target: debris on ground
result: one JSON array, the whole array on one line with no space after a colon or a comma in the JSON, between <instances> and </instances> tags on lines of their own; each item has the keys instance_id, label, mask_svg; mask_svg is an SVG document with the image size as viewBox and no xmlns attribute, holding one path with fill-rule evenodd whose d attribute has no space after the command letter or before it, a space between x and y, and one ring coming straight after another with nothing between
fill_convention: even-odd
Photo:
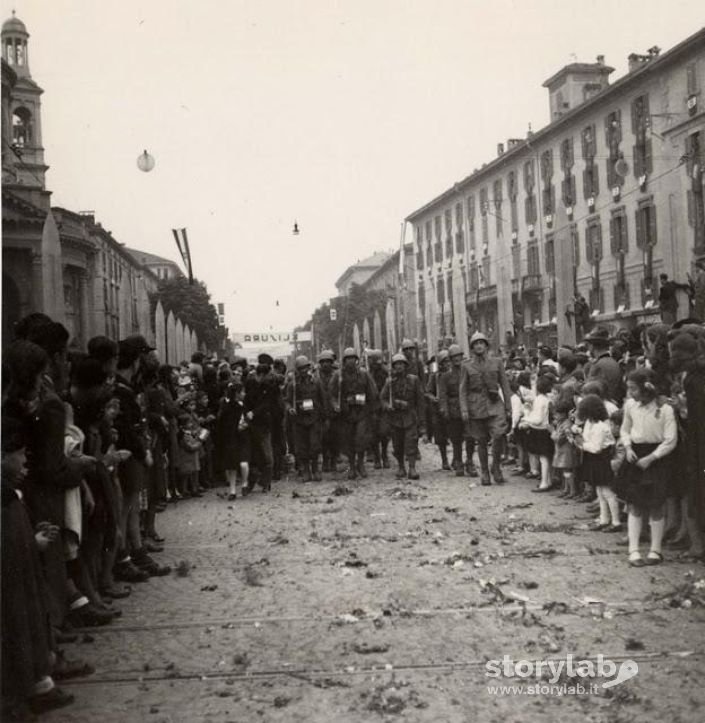
<instances>
[{"instance_id":1,"label":"debris on ground","mask_svg":"<svg viewBox=\"0 0 705 723\"><path fill-rule=\"evenodd\" d=\"M271 544L280 545L289 544L289 539L280 533L279 533L273 537L268 539Z\"/></svg>"},{"instance_id":2,"label":"debris on ground","mask_svg":"<svg viewBox=\"0 0 705 723\"><path fill-rule=\"evenodd\" d=\"M187 560L181 560L176 566L175 570L177 577L186 577L190 574L192 567L191 563Z\"/></svg>"},{"instance_id":3,"label":"debris on ground","mask_svg":"<svg viewBox=\"0 0 705 723\"><path fill-rule=\"evenodd\" d=\"M209 585L201 586L200 591L214 591L218 589L218 585L216 584L213 584Z\"/></svg>"},{"instance_id":4,"label":"debris on ground","mask_svg":"<svg viewBox=\"0 0 705 723\"><path fill-rule=\"evenodd\" d=\"M637 639L629 637L625 641L625 650L630 651L644 650L645 646L643 642Z\"/></svg>"},{"instance_id":5,"label":"debris on ground","mask_svg":"<svg viewBox=\"0 0 705 723\"><path fill-rule=\"evenodd\" d=\"M252 565L248 565L244 568L243 575L245 584L249 586L253 586L258 587L263 585L261 572L257 568Z\"/></svg>"},{"instance_id":6,"label":"debris on ground","mask_svg":"<svg viewBox=\"0 0 705 723\"><path fill-rule=\"evenodd\" d=\"M367 701L366 709L384 715L397 715L401 713L407 708L425 708L429 705L420 698L417 692L412 688L408 682L397 681L392 679L388 684L375 687L371 693L363 692L361 697Z\"/></svg>"},{"instance_id":7,"label":"debris on ground","mask_svg":"<svg viewBox=\"0 0 705 723\"><path fill-rule=\"evenodd\" d=\"M667 600L669 607L678 608L689 609L693 607L705 607L705 578L697 578L693 572L689 571L684 575L685 582L676 586L671 590L664 594L656 596L652 596L652 600Z\"/></svg>"},{"instance_id":8,"label":"debris on ground","mask_svg":"<svg viewBox=\"0 0 705 723\"><path fill-rule=\"evenodd\" d=\"M353 647L354 651L360 654L366 655L367 654L380 654L388 652L390 647L389 644L383 643L385 644L374 643L356 642Z\"/></svg>"},{"instance_id":9,"label":"debris on ground","mask_svg":"<svg viewBox=\"0 0 705 723\"><path fill-rule=\"evenodd\" d=\"M344 484L338 484L333 490L332 494L335 496L344 496L352 494L352 490Z\"/></svg>"}]
</instances>

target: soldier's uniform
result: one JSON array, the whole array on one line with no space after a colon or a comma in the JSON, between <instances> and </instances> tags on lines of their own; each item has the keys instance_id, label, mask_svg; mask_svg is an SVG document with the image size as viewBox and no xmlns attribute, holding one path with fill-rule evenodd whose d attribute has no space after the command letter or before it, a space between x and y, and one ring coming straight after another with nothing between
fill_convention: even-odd
<instances>
[{"instance_id":1,"label":"soldier's uniform","mask_svg":"<svg viewBox=\"0 0 705 723\"><path fill-rule=\"evenodd\" d=\"M375 469L389 468L388 449L390 434L389 424L386 412L379 403L373 414L371 434ZM382 361L382 352L377 350L368 350L367 354L368 362L368 371L372 377L378 390L383 389L389 374Z\"/></svg>"},{"instance_id":2,"label":"soldier's uniform","mask_svg":"<svg viewBox=\"0 0 705 723\"><path fill-rule=\"evenodd\" d=\"M296 461L304 476L304 481L321 480L318 465L318 456L321 450L322 434L322 425L327 413L327 399L319 378L311 374L310 363L306 357L301 356L296 359L296 370L285 391L286 408L292 420Z\"/></svg>"},{"instance_id":3,"label":"soldier's uniform","mask_svg":"<svg viewBox=\"0 0 705 723\"><path fill-rule=\"evenodd\" d=\"M410 479L419 479L416 469L418 435L424 431L424 420L425 406L423 389L420 380L415 376L405 371L401 376L396 375L393 370L392 375L386 382L381 394L382 405L387 411L391 432L394 455L398 463L397 478L406 477L405 460L409 463L408 475ZM408 360L400 353L393 357L392 364L403 363L409 368Z\"/></svg>"},{"instance_id":4,"label":"soldier's uniform","mask_svg":"<svg viewBox=\"0 0 705 723\"><path fill-rule=\"evenodd\" d=\"M433 431L434 440L438 447L441 455L442 465L442 469L447 470L451 469L448 463L447 454L448 432L446 418L440 413L439 400L439 381L448 359L448 351L442 350L438 355L436 359L438 367L436 371L430 373L426 387L427 410L430 414Z\"/></svg>"},{"instance_id":5,"label":"soldier's uniform","mask_svg":"<svg viewBox=\"0 0 705 723\"><path fill-rule=\"evenodd\" d=\"M336 357L332 351L325 350L320 353L318 358L319 364L317 375L326 398L326 410L322 425L322 472L336 472L336 462L339 452L337 428L339 423L338 415L334 412L332 407L331 384L335 372L332 363ZM331 362L330 366L326 364L327 360Z\"/></svg>"},{"instance_id":6,"label":"soldier's uniform","mask_svg":"<svg viewBox=\"0 0 705 723\"><path fill-rule=\"evenodd\" d=\"M346 368L345 361L349 358L360 359L354 349L348 347L343 354L343 367L334 374L331 384L332 407L339 410L341 416L342 438L349 461L349 478L354 479L358 474L362 477L366 477L365 462L365 454L370 438L370 422L378 400L378 391L372 378L368 372L357 367L352 369Z\"/></svg>"},{"instance_id":7,"label":"soldier's uniform","mask_svg":"<svg viewBox=\"0 0 705 723\"><path fill-rule=\"evenodd\" d=\"M421 384L422 392L425 392L429 377L424 364L422 360L418 358L418 349L417 345L414 341L407 338L402 340L401 346L402 352L408 363L408 373L418 378ZM433 420L430 405L425 405L425 411L424 427L429 438L433 436ZM417 439L416 452L416 458L420 460L420 454Z\"/></svg>"},{"instance_id":8,"label":"soldier's uniform","mask_svg":"<svg viewBox=\"0 0 705 723\"><path fill-rule=\"evenodd\" d=\"M490 484L488 451L487 444L491 441L493 458L492 473L496 483L503 483L500 462L505 436L508 430L508 421L511 417L511 393L502 360L485 354L479 355L473 352L470 359L464 362L461 368L459 398L462 418L469 423L469 435L477 445L481 468L483 485ZM477 331L471 338L470 347L472 351L476 343L483 343L488 347L487 337Z\"/></svg>"}]
</instances>

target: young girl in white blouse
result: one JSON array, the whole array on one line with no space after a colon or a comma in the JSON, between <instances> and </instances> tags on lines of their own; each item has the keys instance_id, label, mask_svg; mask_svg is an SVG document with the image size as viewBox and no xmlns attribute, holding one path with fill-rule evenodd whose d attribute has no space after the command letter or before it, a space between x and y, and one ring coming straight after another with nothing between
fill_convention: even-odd
<instances>
[{"instance_id":1,"label":"young girl in white blouse","mask_svg":"<svg viewBox=\"0 0 705 723\"><path fill-rule=\"evenodd\" d=\"M578 406L577 413L578 419L584 422L582 432L576 441L577 445L584 452L581 468L581 478L595 489L599 501L600 515L594 529L609 532L618 532L621 528L619 517L619 502L613 487L613 475L611 465L612 452L616 442L612 431L604 401L595 394L588 394L583 397Z\"/></svg>"},{"instance_id":2,"label":"young girl in white blouse","mask_svg":"<svg viewBox=\"0 0 705 723\"><path fill-rule=\"evenodd\" d=\"M638 369L629 375L627 381L628 398L624 405L624 417L619 435L625 448L627 462L625 496L629 504L628 511L629 562L631 566L656 565L663 561L661 547L665 524L664 509L668 488L668 481L671 473L670 456L677 444L677 426L673 408L669 404L658 405L654 373L648 369ZM651 536L650 550L644 561L639 548L639 541L644 517L648 515L650 524Z\"/></svg>"},{"instance_id":3,"label":"young girl in white blouse","mask_svg":"<svg viewBox=\"0 0 705 723\"><path fill-rule=\"evenodd\" d=\"M536 492L545 492L551 489L551 462L554 451L554 446L549 427L549 419L550 404L548 396L552 390L553 384L549 376L539 376L536 383L536 396L533 401L531 409L522 419L519 423L519 429L524 430L526 434L526 447L529 453L538 457L540 465L540 485L531 491Z\"/></svg>"}]
</instances>

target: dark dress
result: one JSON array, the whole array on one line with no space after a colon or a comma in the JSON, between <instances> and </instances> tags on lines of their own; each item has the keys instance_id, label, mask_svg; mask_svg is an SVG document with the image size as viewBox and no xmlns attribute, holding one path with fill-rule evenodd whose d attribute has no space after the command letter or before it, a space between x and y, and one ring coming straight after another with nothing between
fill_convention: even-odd
<instances>
[{"instance_id":1,"label":"dark dress","mask_svg":"<svg viewBox=\"0 0 705 723\"><path fill-rule=\"evenodd\" d=\"M685 376L684 389L686 395L688 414L684 447L685 467L687 471L685 492L688 505L688 513L690 517L696 519L701 529L705 526L705 369L699 369Z\"/></svg>"},{"instance_id":2,"label":"dark dress","mask_svg":"<svg viewBox=\"0 0 705 723\"><path fill-rule=\"evenodd\" d=\"M2 487L2 514L1 523L2 553L2 594L1 598L2 618L2 697L11 696L18 700L24 700L32 694L34 685L42 678L50 674L49 656L50 648L50 632L46 589L34 533L24 504L14 490L4 483Z\"/></svg>"},{"instance_id":3,"label":"dark dress","mask_svg":"<svg viewBox=\"0 0 705 723\"><path fill-rule=\"evenodd\" d=\"M625 471L624 492L626 501L639 507L653 509L660 507L667 500L670 481L672 474L672 453L656 460L645 470L640 469L636 464L628 464ZM648 455L658 447L658 443L633 443L632 449L639 459Z\"/></svg>"},{"instance_id":4,"label":"dark dress","mask_svg":"<svg viewBox=\"0 0 705 723\"><path fill-rule=\"evenodd\" d=\"M224 470L237 470L240 464L250 461L251 453L250 434L249 429L239 430L239 424L245 411L244 406L235 400L229 400L224 397L221 401L217 419L218 436L221 447L220 456Z\"/></svg>"}]
</instances>

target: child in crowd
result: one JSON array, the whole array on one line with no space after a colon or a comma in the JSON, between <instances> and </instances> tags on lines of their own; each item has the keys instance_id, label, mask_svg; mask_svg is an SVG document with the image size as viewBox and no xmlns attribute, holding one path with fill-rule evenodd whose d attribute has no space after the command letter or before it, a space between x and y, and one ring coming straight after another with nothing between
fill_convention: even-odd
<instances>
[{"instance_id":1,"label":"child in crowd","mask_svg":"<svg viewBox=\"0 0 705 723\"><path fill-rule=\"evenodd\" d=\"M613 488L613 477L611 465L612 453L615 443L604 402L600 397L594 394L586 394L578 406L578 417L583 423L582 433L577 440L578 447L582 448L583 456L581 468L581 478L595 490L598 495L600 515L594 529L615 532L621 530L618 499Z\"/></svg>"},{"instance_id":2,"label":"child in crowd","mask_svg":"<svg viewBox=\"0 0 705 723\"><path fill-rule=\"evenodd\" d=\"M664 504L667 497L671 466L669 457L676 447L678 438L677 425L673 408L667 404L658 404L654 373L648 369L639 369L630 373L627 379L627 399L624 405L624 417L620 432L621 440L625 448L627 461L625 494L628 504L629 565L637 567L660 564L663 560L661 548L665 525ZM645 561L641 555L639 544L643 521L646 516L650 517L651 545Z\"/></svg>"},{"instance_id":3,"label":"child in crowd","mask_svg":"<svg viewBox=\"0 0 705 723\"><path fill-rule=\"evenodd\" d=\"M195 416L196 402L192 395L182 397L181 403L182 411L178 418L179 429L177 437L178 441L178 458L177 463L179 479L179 496L199 497L203 495L199 490L200 453L202 444L199 438L200 427Z\"/></svg>"},{"instance_id":4,"label":"child in crowd","mask_svg":"<svg viewBox=\"0 0 705 723\"><path fill-rule=\"evenodd\" d=\"M536 396L532 404L530 412L524 416L518 427L526 431L526 446L529 453L538 457L541 474L540 484L532 492L545 492L551 489L551 463L554 452L554 447L549 428L549 415L550 405L548 396L551 392L553 384L549 375L543 375L538 378L536 384Z\"/></svg>"},{"instance_id":5,"label":"child in crowd","mask_svg":"<svg viewBox=\"0 0 705 723\"><path fill-rule=\"evenodd\" d=\"M554 408L554 423L551 435L554 445L553 467L560 475L562 482L562 490L558 497L573 499L577 496L575 470L579 465L579 452L575 446L575 438L572 430L573 422L572 416L575 408L572 399L560 398Z\"/></svg>"}]
</instances>

